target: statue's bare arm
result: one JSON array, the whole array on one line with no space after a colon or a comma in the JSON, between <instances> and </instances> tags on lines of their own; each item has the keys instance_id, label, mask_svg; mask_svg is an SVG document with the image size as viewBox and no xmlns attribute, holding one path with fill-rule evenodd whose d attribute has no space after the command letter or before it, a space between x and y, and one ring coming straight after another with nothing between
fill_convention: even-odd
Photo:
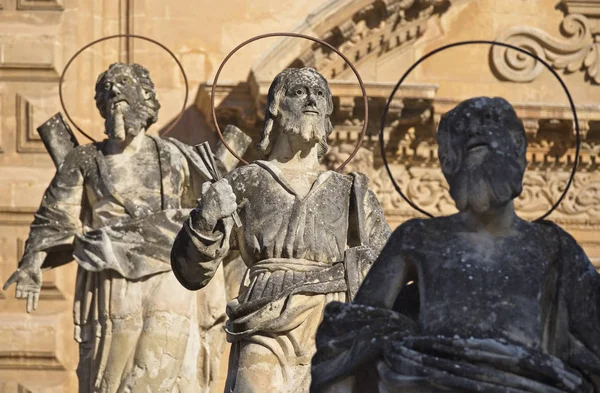
<instances>
[{"instance_id":1,"label":"statue's bare arm","mask_svg":"<svg viewBox=\"0 0 600 393\"><path fill-rule=\"evenodd\" d=\"M582 248L570 234L560 228L560 234L562 250L563 278L566 282L567 303L569 310L569 324L572 334L585 344L587 348L600 358L600 275ZM577 283L571 286L567 283Z\"/></svg>"},{"instance_id":2,"label":"statue's bare arm","mask_svg":"<svg viewBox=\"0 0 600 393\"><path fill-rule=\"evenodd\" d=\"M82 157L82 149L77 149L68 154L64 162L58 169L56 174L43 196L42 202L33 222L23 257L19 263L18 268L9 278L2 288L6 291L12 284L16 284L16 299L26 299L26 311L30 312L37 309L42 281L42 267L49 253L54 247L72 244L75 234L81 232L82 224L80 217L82 208L84 189L84 178L78 164Z\"/></svg>"},{"instance_id":3,"label":"statue's bare arm","mask_svg":"<svg viewBox=\"0 0 600 393\"><path fill-rule=\"evenodd\" d=\"M394 231L360 287L354 300L354 303L391 309L403 286L404 286L407 276L407 264L401 250L402 240L402 226Z\"/></svg>"}]
</instances>

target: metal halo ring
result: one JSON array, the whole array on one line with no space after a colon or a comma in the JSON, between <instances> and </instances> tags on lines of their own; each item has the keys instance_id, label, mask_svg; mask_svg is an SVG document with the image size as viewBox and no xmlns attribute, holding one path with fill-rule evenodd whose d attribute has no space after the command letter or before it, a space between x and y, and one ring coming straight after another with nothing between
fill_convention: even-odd
<instances>
[{"instance_id":1,"label":"metal halo ring","mask_svg":"<svg viewBox=\"0 0 600 393\"><path fill-rule=\"evenodd\" d=\"M215 91L220 73L226 63L239 49L248 44L261 39L271 37L290 37L306 39L325 46L332 50L342 58L354 72L360 86L362 92L365 110L364 121L363 127L359 139L355 148L350 155L335 171L339 171L345 167L348 163L356 154L362 145L368 123L368 97L362 80L357 70L347 57L334 47L328 43L317 38L297 33L278 33L269 33L253 37L243 42L233 49L225 58L219 67L214 78L211 93L211 110L214 123L220 139L222 143L232 155L245 165L249 163L243 159L228 145L224 139L217 120L214 103L215 99Z\"/></svg>"},{"instance_id":2,"label":"metal halo ring","mask_svg":"<svg viewBox=\"0 0 600 393\"><path fill-rule=\"evenodd\" d=\"M71 64L75 59L79 55L88 48L100 42L116 38L128 38L128 37L140 39L150 42L157 45L169 53L181 70L185 84L185 96L182 109L177 117L163 134L168 133L179 121L183 116L186 106L189 93L189 88L187 76L181 63L173 52L164 45L153 39L144 36L132 34L117 34L108 36L95 40L78 50L67 63L61 75L59 82L59 97L62 108L67 118L79 132L91 141L97 142L81 129L70 116L67 110L64 102L62 90L65 74Z\"/></svg>"},{"instance_id":3,"label":"metal halo ring","mask_svg":"<svg viewBox=\"0 0 600 393\"><path fill-rule=\"evenodd\" d=\"M497 45L516 50L533 58L541 63L554 75L561 85L569 101L573 115L576 133L576 149L574 162L570 176L566 186L560 198L554 204L549 211L534 221L540 221L544 219L555 210L565 197L572 183L578 165L580 152L580 129L577 115L574 103L570 93L566 85L555 70L546 62L534 54L523 49L512 45L496 41L482 40L470 40L468 41L461 41L445 45L428 53L415 62L404 74L395 86L388 100L382 116L380 128L379 137L382 159L390 179L395 189L406 202L416 210L425 215L433 218L434 216L417 206L404 195L394 178L389 167L385 153L385 148L383 140L383 134L389 107L395 94L402 83L407 77L409 73L423 61L437 53L450 48L460 46L475 44Z\"/></svg>"}]
</instances>

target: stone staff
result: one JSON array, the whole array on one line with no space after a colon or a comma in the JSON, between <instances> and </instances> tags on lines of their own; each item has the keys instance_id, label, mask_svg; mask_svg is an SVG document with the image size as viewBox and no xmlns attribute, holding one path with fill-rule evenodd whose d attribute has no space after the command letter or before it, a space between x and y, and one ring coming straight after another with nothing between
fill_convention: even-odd
<instances>
[{"instance_id":1,"label":"stone staff","mask_svg":"<svg viewBox=\"0 0 600 393\"><path fill-rule=\"evenodd\" d=\"M63 163L65 158L73 149L79 145L71 129L64 119L61 113L59 112L53 116L37 128L38 133L41 138L43 143L57 168Z\"/></svg>"}]
</instances>

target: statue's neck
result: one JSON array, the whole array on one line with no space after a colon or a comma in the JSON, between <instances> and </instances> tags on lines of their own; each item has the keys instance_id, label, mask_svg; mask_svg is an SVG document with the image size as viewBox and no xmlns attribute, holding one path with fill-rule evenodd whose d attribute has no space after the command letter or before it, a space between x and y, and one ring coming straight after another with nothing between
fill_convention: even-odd
<instances>
[{"instance_id":1,"label":"statue's neck","mask_svg":"<svg viewBox=\"0 0 600 393\"><path fill-rule=\"evenodd\" d=\"M466 219L466 223L469 228L475 231L480 231L487 232L493 235L497 235L501 236L507 234L510 230L513 224L518 218L515 213L513 201L511 200L500 206L491 208L484 212L476 212L472 210L468 210L463 213Z\"/></svg>"},{"instance_id":2,"label":"statue's neck","mask_svg":"<svg viewBox=\"0 0 600 393\"><path fill-rule=\"evenodd\" d=\"M296 136L280 132L269 155L269 161L280 168L287 170L299 170L305 172L319 172L321 169L318 157L318 144L314 141L307 142Z\"/></svg>"},{"instance_id":3,"label":"statue's neck","mask_svg":"<svg viewBox=\"0 0 600 393\"><path fill-rule=\"evenodd\" d=\"M117 154L134 154L139 152L143 148L145 137L145 130L142 130L136 135L127 134L126 138L122 140L114 138L109 138L106 144L105 150L108 155Z\"/></svg>"}]
</instances>

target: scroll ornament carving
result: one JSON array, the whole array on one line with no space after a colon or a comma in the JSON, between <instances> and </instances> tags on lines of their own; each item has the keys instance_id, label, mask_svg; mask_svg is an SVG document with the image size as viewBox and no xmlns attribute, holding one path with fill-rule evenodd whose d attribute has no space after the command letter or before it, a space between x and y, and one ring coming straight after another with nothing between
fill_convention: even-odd
<instances>
[{"instance_id":1,"label":"scroll ornament carving","mask_svg":"<svg viewBox=\"0 0 600 393\"><path fill-rule=\"evenodd\" d=\"M404 193L415 203L435 215L443 215L457 212L449 193L448 186L444 177L438 167L429 166L425 167L400 164L392 164L391 169L397 182ZM421 216L412 209L395 190L386 170L382 165L375 166L374 152L363 147L346 168L345 172L357 171L366 174L370 180L370 188L374 191L383 207L387 211L392 210L397 214L404 216ZM351 149L351 145L342 144L332 147L324 159L324 165L328 168L334 167L343 161L349 153L347 149Z\"/></svg>"},{"instance_id":2,"label":"scroll ornament carving","mask_svg":"<svg viewBox=\"0 0 600 393\"><path fill-rule=\"evenodd\" d=\"M435 216L452 214L457 211L450 196L447 183L439 167L430 165L391 164L391 170L402 191L416 204ZM569 192L550 219L560 223L600 226L600 172L577 172ZM515 207L519 215L527 219L534 219L546 212L561 195L569 177L568 171L550 168L538 169L529 168L525 173L523 191L519 198L515 199ZM395 191L384 166L375 167L374 152L363 147L354 159L346 168L347 172L358 171L367 175L371 182L370 187L376 194L386 212L396 215L409 217L420 216L418 212L414 211ZM329 168L334 168L346 158L353 146L349 144L340 144L332 147L324 159L324 165Z\"/></svg>"},{"instance_id":3,"label":"scroll ornament carving","mask_svg":"<svg viewBox=\"0 0 600 393\"><path fill-rule=\"evenodd\" d=\"M515 208L523 214L532 215L545 211L559 198L565 187L569 176L567 172L558 172L548 169L543 172L530 171L525 174L523 194L515 201ZM600 198L600 175L596 172L583 172L575 175L571 189L558 207L556 216L569 220L593 219L595 224L600 224Z\"/></svg>"},{"instance_id":4,"label":"scroll ornament carving","mask_svg":"<svg viewBox=\"0 0 600 393\"><path fill-rule=\"evenodd\" d=\"M596 83L600 83L600 73L599 44L600 32L594 30L586 17L578 14L570 14L565 17L561 23L561 31L564 38L558 39L541 30L527 26L518 26L511 28L499 37L498 41L521 47L546 60L556 69L572 72L579 70L585 70L587 76ZM492 66L501 76L510 81L519 82L530 82L540 75L545 68L541 63L526 55L503 47L493 47L491 60Z\"/></svg>"}]
</instances>

